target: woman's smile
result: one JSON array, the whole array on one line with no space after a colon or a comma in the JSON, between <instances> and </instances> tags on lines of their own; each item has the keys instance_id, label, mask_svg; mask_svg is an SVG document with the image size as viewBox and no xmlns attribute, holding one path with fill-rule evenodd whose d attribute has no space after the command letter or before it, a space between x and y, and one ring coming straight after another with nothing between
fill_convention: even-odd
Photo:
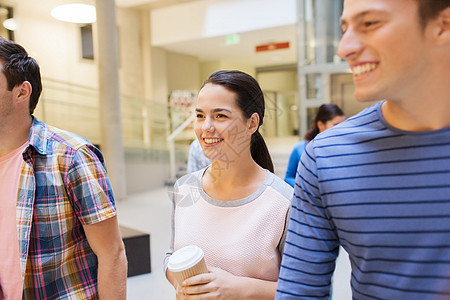
<instances>
[{"instance_id":1,"label":"woman's smile","mask_svg":"<svg viewBox=\"0 0 450 300\"><path fill-rule=\"evenodd\" d=\"M207 145L214 145L219 143L223 141L225 139L220 138L208 137L206 138L202 138L203 142Z\"/></svg>"}]
</instances>

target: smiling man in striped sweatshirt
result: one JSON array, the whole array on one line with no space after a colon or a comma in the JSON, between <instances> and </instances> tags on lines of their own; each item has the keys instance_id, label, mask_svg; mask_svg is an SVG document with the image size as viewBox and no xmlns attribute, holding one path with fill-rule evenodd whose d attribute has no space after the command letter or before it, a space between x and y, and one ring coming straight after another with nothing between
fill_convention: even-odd
<instances>
[{"instance_id":1,"label":"smiling man in striped sweatshirt","mask_svg":"<svg viewBox=\"0 0 450 300\"><path fill-rule=\"evenodd\" d=\"M356 98L360 100L383 100L318 136L308 144L298 168L290 221L278 283L276 299L329 299L331 279L340 245L348 251L352 270L351 283L353 299L450 299L450 13L450 0L345 0L341 21L343 32L338 54L348 62L353 74Z\"/></svg>"}]
</instances>

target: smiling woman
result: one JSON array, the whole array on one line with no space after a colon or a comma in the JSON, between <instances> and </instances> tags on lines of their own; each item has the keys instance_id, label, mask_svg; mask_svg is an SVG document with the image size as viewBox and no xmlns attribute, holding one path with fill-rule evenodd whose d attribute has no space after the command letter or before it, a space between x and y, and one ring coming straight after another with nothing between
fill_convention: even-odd
<instances>
[{"instance_id":1,"label":"smiling woman","mask_svg":"<svg viewBox=\"0 0 450 300\"><path fill-rule=\"evenodd\" d=\"M169 270L165 274L177 290L177 297L185 299L201 295L211 299L273 299L276 288L276 279L278 275L288 213L293 191L291 187L273 174L273 166L268 150L262 137L258 130L263 121L264 113L264 96L256 80L248 74L238 71L220 71L211 75L205 82L200 90L196 109L197 117L195 132L205 155L212 160L212 165L199 171L180 178L175 185L173 201L172 242L166 258L166 267L169 256L176 250L188 245L197 245L203 249L209 273L190 277L180 287Z\"/></svg>"},{"instance_id":2,"label":"smiling woman","mask_svg":"<svg viewBox=\"0 0 450 300\"><path fill-rule=\"evenodd\" d=\"M211 99L221 94L221 101L216 102L220 110L220 104L228 104L234 126L226 127L230 140L235 142L234 149L234 154L251 154L251 160L255 161L261 167L273 172L273 164L268 150L263 138L259 132L259 128L263 123L265 107L264 95L257 81L252 77L245 73L238 71L220 71L211 75L203 85L201 92L199 93L198 108L205 103L211 103ZM240 129L236 121L245 122L244 128ZM199 140L202 134L196 125L196 133ZM239 136L243 134L246 129L250 130L247 135ZM244 151L250 148L250 153ZM246 159L242 155L241 159ZM225 119L229 116L224 115ZM250 136L250 140L246 139Z\"/></svg>"},{"instance_id":3,"label":"smiling woman","mask_svg":"<svg viewBox=\"0 0 450 300\"><path fill-rule=\"evenodd\" d=\"M195 130L198 139L201 143L207 157L213 159L217 165L229 164L230 161L244 161L253 160L263 168L273 172L273 164L266 145L258 129L263 122L265 106L263 93L255 79L247 74L237 71L220 71L210 76L203 86L198 96L197 113L197 119Z\"/></svg>"}]
</instances>

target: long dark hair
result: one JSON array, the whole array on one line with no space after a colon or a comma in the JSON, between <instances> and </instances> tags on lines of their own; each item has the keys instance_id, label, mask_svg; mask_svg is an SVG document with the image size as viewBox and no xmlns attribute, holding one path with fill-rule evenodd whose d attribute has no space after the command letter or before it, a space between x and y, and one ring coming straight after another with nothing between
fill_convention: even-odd
<instances>
[{"instance_id":1,"label":"long dark hair","mask_svg":"<svg viewBox=\"0 0 450 300\"><path fill-rule=\"evenodd\" d=\"M312 119L311 124L309 131L305 134L305 138L307 141L311 141L320 131L317 124L320 121L325 124L328 121L332 120L334 117L339 116L344 116L344 112L337 105L333 104L324 104L319 107L319 108L314 118Z\"/></svg>"},{"instance_id":2,"label":"long dark hair","mask_svg":"<svg viewBox=\"0 0 450 300\"><path fill-rule=\"evenodd\" d=\"M259 116L259 121L258 128L252 135L250 149L253 160L260 166L268 170L273 173L274 169L271 157L266 144L262 136L259 131L259 128L263 123L265 108L265 104L264 95L257 81L251 76L243 72L235 70L222 70L214 73L203 83L202 88L209 83L223 86L228 90L236 94L236 103L242 111L244 116L248 119L256 112Z\"/></svg>"}]
</instances>

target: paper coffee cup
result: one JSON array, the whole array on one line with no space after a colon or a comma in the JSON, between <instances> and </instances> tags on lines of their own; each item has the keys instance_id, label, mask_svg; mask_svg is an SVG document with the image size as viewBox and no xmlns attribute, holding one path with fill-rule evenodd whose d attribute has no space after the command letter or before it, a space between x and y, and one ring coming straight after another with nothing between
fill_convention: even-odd
<instances>
[{"instance_id":1,"label":"paper coffee cup","mask_svg":"<svg viewBox=\"0 0 450 300\"><path fill-rule=\"evenodd\" d=\"M182 248L174 252L170 257L168 263L168 268L173 274L180 285L187 278L203 273L208 273L208 269L204 260L204 254L201 248L197 246L193 245L189 245Z\"/></svg>"}]
</instances>

